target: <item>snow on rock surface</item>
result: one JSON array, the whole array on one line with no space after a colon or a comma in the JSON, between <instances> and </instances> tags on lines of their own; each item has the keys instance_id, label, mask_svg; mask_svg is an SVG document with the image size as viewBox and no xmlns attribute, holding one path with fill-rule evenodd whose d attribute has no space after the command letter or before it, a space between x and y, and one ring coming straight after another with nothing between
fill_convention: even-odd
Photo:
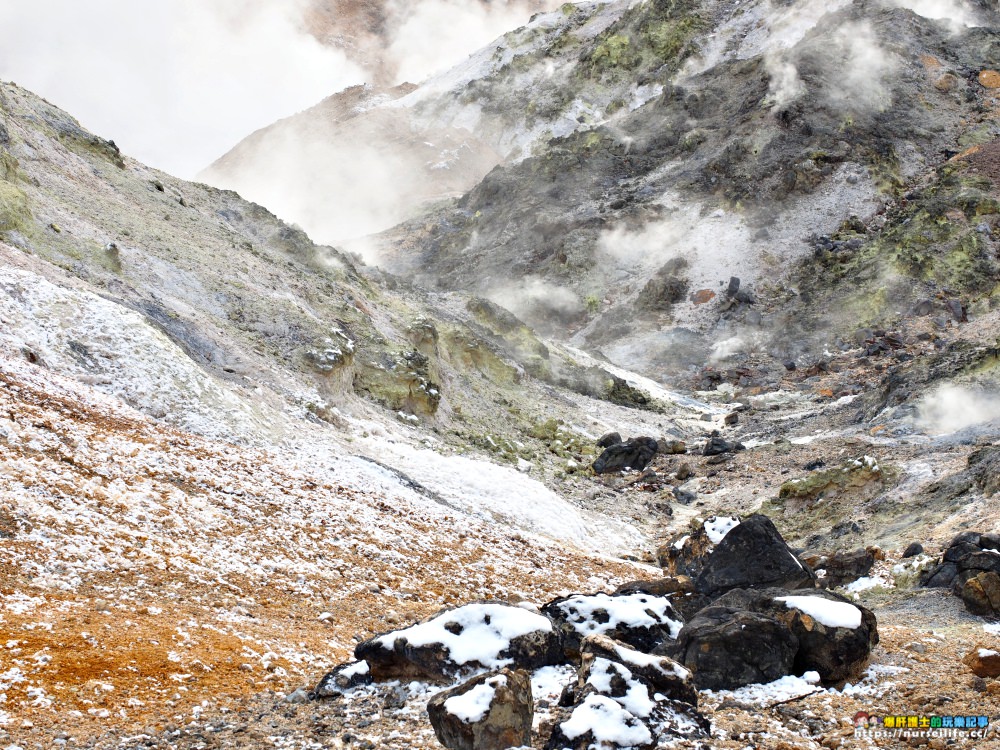
<instances>
[{"instance_id":1,"label":"snow on rock surface","mask_svg":"<svg viewBox=\"0 0 1000 750\"><path fill-rule=\"evenodd\" d=\"M520 608L494 604L470 604L451 611L423 623L379 637L375 641L387 649L393 649L401 638L416 648L441 643L451 661L461 665L473 663L489 668L498 668L509 665L512 659L500 655L510 649L512 639L538 632L553 632L552 624L547 618Z\"/></svg>"},{"instance_id":2,"label":"snow on rock surface","mask_svg":"<svg viewBox=\"0 0 1000 750\"><path fill-rule=\"evenodd\" d=\"M652 736L648 728L633 715L614 700L601 695L591 695L580 705L575 708L568 720L559 725L559 729L566 738L572 740L589 733L596 747L627 747L646 744L652 741Z\"/></svg>"},{"instance_id":3,"label":"snow on rock surface","mask_svg":"<svg viewBox=\"0 0 1000 750\"><path fill-rule=\"evenodd\" d=\"M475 687L464 694L451 697L444 702L444 707L447 712L464 722L471 723L481 721L489 710L497 690L500 687L506 685L506 678L501 674Z\"/></svg>"},{"instance_id":4,"label":"snow on rock surface","mask_svg":"<svg viewBox=\"0 0 1000 750\"><path fill-rule=\"evenodd\" d=\"M740 524L740 520L737 518L721 516L715 516L704 522L704 528L712 544L719 544L731 530Z\"/></svg>"},{"instance_id":5,"label":"snow on rock surface","mask_svg":"<svg viewBox=\"0 0 1000 750\"><path fill-rule=\"evenodd\" d=\"M624 708L635 716L642 718L649 717L656 705L646 685L635 678L630 670L624 665L602 658L597 658L590 667L586 684L593 686L600 694L610 696ZM620 695L622 688L624 684L624 695Z\"/></svg>"},{"instance_id":6,"label":"snow on rock surface","mask_svg":"<svg viewBox=\"0 0 1000 750\"><path fill-rule=\"evenodd\" d=\"M837 627L854 629L860 627L862 619L862 613L858 608L848 603L831 601L820 597L808 596L789 596L776 598L775 601L784 602L789 609L796 609L811 617L822 625L829 627Z\"/></svg>"}]
</instances>

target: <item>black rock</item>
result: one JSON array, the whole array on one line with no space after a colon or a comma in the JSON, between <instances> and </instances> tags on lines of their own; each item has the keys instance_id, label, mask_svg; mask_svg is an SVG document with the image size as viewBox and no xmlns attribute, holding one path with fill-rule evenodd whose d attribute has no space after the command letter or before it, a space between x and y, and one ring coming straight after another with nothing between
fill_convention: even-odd
<instances>
[{"instance_id":1,"label":"black rock","mask_svg":"<svg viewBox=\"0 0 1000 750\"><path fill-rule=\"evenodd\" d=\"M876 617L869 610L839 595L826 591L794 591L773 588L760 590L737 589L729 592L698 613L682 630L676 642L668 652L694 672L695 684L701 689L731 689L755 682L769 682L785 675L817 671L823 684L835 684L857 676L868 663L871 651L878 642Z\"/></svg>"},{"instance_id":2,"label":"black rock","mask_svg":"<svg viewBox=\"0 0 1000 750\"><path fill-rule=\"evenodd\" d=\"M902 554L903 559L911 558L921 554L925 551L923 547L919 542L911 542L906 548Z\"/></svg>"},{"instance_id":3,"label":"black rock","mask_svg":"<svg viewBox=\"0 0 1000 750\"><path fill-rule=\"evenodd\" d=\"M580 678L585 683L595 668L595 662L600 659L621 665L627 669L627 674L619 675L627 680L631 678L637 679L650 688L649 693L650 697L657 692L667 697L694 705L698 705L698 694L692 681L690 671L666 656L651 660L648 655L634 650L623 644L605 636L589 636L582 641ZM610 697L619 698L625 694L608 693Z\"/></svg>"},{"instance_id":4,"label":"black rock","mask_svg":"<svg viewBox=\"0 0 1000 750\"><path fill-rule=\"evenodd\" d=\"M798 639L787 625L770 616L719 605L712 605L702 610L682 629L676 644L668 652L693 672L695 683L699 689L733 689L754 683L767 683L792 673L799 646Z\"/></svg>"},{"instance_id":5,"label":"black rock","mask_svg":"<svg viewBox=\"0 0 1000 750\"><path fill-rule=\"evenodd\" d=\"M593 464L594 471L598 474L609 473L628 469L637 470L642 470L650 463L657 452L657 441L649 437L637 437L626 442L608 446Z\"/></svg>"},{"instance_id":6,"label":"black rock","mask_svg":"<svg viewBox=\"0 0 1000 750\"><path fill-rule=\"evenodd\" d=\"M839 551L832 555L820 557L814 564L814 568L825 570L825 576L818 581L825 588L837 588L851 583L868 574L874 566L875 558L871 551L864 549L858 549L850 552Z\"/></svg>"},{"instance_id":7,"label":"black rock","mask_svg":"<svg viewBox=\"0 0 1000 750\"><path fill-rule=\"evenodd\" d=\"M623 441L619 432L611 432L600 437L596 444L601 448L607 448L614 445L621 444Z\"/></svg>"},{"instance_id":8,"label":"black rock","mask_svg":"<svg viewBox=\"0 0 1000 750\"><path fill-rule=\"evenodd\" d=\"M341 694L355 687L372 683L369 665L362 661L343 664L339 665L329 672L321 679L312 692L312 696L316 698L330 697Z\"/></svg>"},{"instance_id":9,"label":"black rock","mask_svg":"<svg viewBox=\"0 0 1000 750\"><path fill-rule=\"evenodd\" d=\"M706 443L702 451L702 456L711 456L745 450L745 448L741 443L728 441L721 437L716 430Z\"/></svg>"},{"instance_id":10,"label":"black rock","mask_svg":"<svg viewBox=\"0 0 1000 750\"><path fill-rule=\"evenodd\" d=\"M741 281L738 277L732 276L729 281L726 292L726 296L730 298L736 296L740 289Z\"/></svg>"},{"instance_id":11,"label":"black rock","mask_svg":"<svg viewBox=\"0 0 1000 750\"><path fill-rule=\"evenodd\" d=\"M756 514L749 517L728 532L715 548L709 551L700 571L694 579L696 591L710 597L714 597L734 588L758 588L778 586L791 589L815 586L815 574L799 560L785 542L771 520L766 515Z\"/></svg>"},{"instance_id":12,"label":"black rock","mask_svg":"<svg viewBox=\"0 0 1000 750\"><path fill-rule=\"evenodd\" d=\"M1000 535L991 533L963 532L952 540L938 565L922 576L921 585L928 587L950 588L953 594L962 597L970 611L976 614L981 614L982 606L976 602L983 602L982 583L992 581L989 577L979 577L983 574L1000 574ZM973 584L973 579L979 580Z\"/></svg>"}]
</instances>

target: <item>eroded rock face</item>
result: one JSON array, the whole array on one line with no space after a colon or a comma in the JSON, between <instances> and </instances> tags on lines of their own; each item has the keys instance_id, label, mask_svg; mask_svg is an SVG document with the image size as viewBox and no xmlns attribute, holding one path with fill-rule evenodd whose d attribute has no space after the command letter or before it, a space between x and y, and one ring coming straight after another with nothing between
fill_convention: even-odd
<instances>
[{"instance_id":1,"label":"eroded rock face","mask_svg":"<svg viewBox=\"0 0 1000 750\"><path fill-rule=\"evenodd\" d=\"M1000 616L1000 574L992 571L980 573L966 581L961 592L961 597L968 611L973 614L986 617L993 617Z\"/></svg>"},{"instance_id":2,"label":"eroded rock face","mask_svg":"<svg viewBox=\"0 0 1000 750\"><path fill-rule=\"evenodd\" d=\"M368 662L374 681L419 679L437 683L445 682L468 670L496 668L511 665L527 669L558 663L562 656L559 637L548 618L520 608L498 603L486 602L443 611L414 626L375 637L357 646L355 656Z\"/></svg>"},{"instance_id":3,"label":"eroded rock face","mask_svg":"<svg viewBox=\"0 0 1000 750\"><path fill-rule=\"evenodd\" d=\"M590 595L578 594L557 599L545 605L541 610L552 622L559 633L566 659L573 660L579 659L582 639L592 635L606 635L640 651L648 652L664 642L675 639L684 624L668 598L641 593L610 595L602 593Z\"/></svg>"},{"instance_id":4,"label":"eroded rock face","mask_svg":"<svg viewBox=\"0 0 1000 750\"><path fill-rule=\"evenodd\" d=\"M530 745L533 716L533 705L530 674L523 670L504 669L473 678L458 686L434 695L428 703L427 710L437 738L444 746L453 750L504 750L508 748Z\"/></svg>"},{"instance_id":5,"label":"eroded rock face","mask_svg":"<svg viewBox=\"0 0 1000 750\"><path fill-rule=\"evenodd\" d=\"M816 671L824 684L834 684L856 676L867 665L871 649L878 643L877 622L871 611L837 594L823 590L803 591L771 588L762 590L733 590L721 597L685 625L676 642L667 652L693 671L698 688L730 689L756 682L769 682L786 675Z\"/></svg>"}]
</instances>

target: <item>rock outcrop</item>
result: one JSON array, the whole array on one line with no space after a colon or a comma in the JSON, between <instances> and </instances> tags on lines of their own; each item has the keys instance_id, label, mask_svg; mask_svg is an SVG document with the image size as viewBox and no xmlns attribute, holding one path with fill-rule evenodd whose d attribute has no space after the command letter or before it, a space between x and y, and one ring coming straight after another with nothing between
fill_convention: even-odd
<instances>
[{"instance_id":1,"label":"rock outcrop","mask_svg":"<svg viewBox=\"0 0 1000 750\"><path fill-rule=\"evenodd\" d=\"M1000 534L970 532L961 533L953 539L944 553L939 564L928 572L921 581L924 586L948 588L956 595L961 597L972 614L987 616L1000 616Z\"/></svg>"}]
</instances>

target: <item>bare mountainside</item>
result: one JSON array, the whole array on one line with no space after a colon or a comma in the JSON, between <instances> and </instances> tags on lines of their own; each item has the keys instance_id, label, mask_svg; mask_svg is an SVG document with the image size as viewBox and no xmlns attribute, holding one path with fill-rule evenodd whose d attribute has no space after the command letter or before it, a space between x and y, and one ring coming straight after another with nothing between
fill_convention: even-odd
<instances>
[{"instance_id":1,"label":"bare mountainside","mask_svg":"<svg viewBox=\"0 0 1000 750\"><path fill-rule=\"evenodd\" d=\"M949 230L947 255L925 255L912 218L967 193L989 195L963 151L992 146L997 136L993 66L997 56L997 13L991 4L955 4L948 14L924 2L760 3L703 2L579 3L543 15L412 91L354 93L349 115L331 118L329 103L256 134L205 172L206 180L257 194L286 218L321 236L345 239L331 195L370 197L364 223L372 227L409 216L398 228L356 244L370 259L433 288L467 290L500 302L543 331L655 377L740 353L766 353L779 361L821 351L829 339L863 325L876 327L938 292L975 299L991 289L992 265L980 255L975 221ZM810 279L832 292L836 314L817 320ZM742 280L742 300L726 293L731 276ZM354 179L359 166L377 166L370 181ZM399 144L419 142L419 149L398 160ZM908 252L887 254L885 245L900 241ZM428 206L428 202L465 190L462 197ZM837 284L843 266L851 267L846 287ZM971 215L990 213L988 201Z\"/></svg>"}]
</instances>

